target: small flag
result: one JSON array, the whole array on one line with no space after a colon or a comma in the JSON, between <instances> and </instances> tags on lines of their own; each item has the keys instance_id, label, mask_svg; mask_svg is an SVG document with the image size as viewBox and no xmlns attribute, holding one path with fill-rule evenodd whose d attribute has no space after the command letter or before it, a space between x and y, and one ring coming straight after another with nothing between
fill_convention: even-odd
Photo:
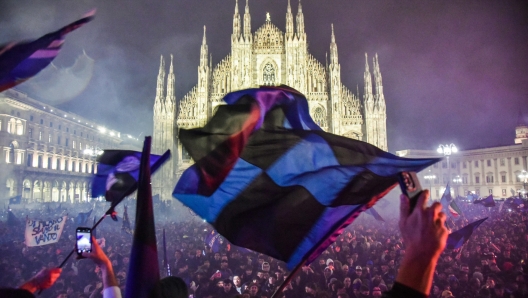
<instances>
[{"instance_id":1,"label":"small flag","mask_svg":"<svg viewBox=\"0 0 528 298\"><path fill-rule=\"evenodd\" d=\"M470 192L468 192L468 194L466 198L470 201L474 201L478 199L478 195Z\"/></svg>"},{"instance_id":2,"label":"small flag","mask_svg":"<svg viewBox=\"0 0 528 298\"><path fill-rule=\"evenodd\" d=\"M9 200L9 204L21 204L21 202L22 196L20 195L16 195L18 196L11 197Z\"/></svg>"},{"instance_id":3,"label":"small flag","mask_svg":"<svg viewBox=\"0 0 528 298\"><path fill-rule=\"evenodd\" d=\"M127 196L133 193L137 188L139 173L139 168L141 156L140 152L125 150L104 150L104 153L98 159L97 174L93 175L92 186L92 197L105 196L106 200L112 202L111 211ZM170 151L166 151L162 156L154 155L150 156L150 170L153 174L170 156Z\"/></svg>"},{"instance_id":4,"label":"small flag","mask_svg":"<svg viewBox=\"0 0 528 298\"><path fill-rule=\"evenodd\" d=\"M0 92L15 86L25 81L38 73L51 63L51 62L58 54L64 42L64 38L66 34L80 27L94 18L95 10L93 10L80 19L54 32L45 35L33 41L27 42L13 42L6 45L0 46Z\"/></svg>"},{"instance_id":5,"label":"small flag","mask_svg":"<svg viewBox=\"0 0 528 298\"><path fill-rule=\"evenodd\" d=\"M514 189L512 188L511 187L510 191L512 195L512 196L516 196L516 193Z\"/></svg>"},{"instance_id":6,"label":"small flag","mask_svg":"<svg viewBox=\"0 0 528 298\"><path fill-rule=\"evenodd\" d=\"M207 236L205 240L207 245L211 248L214 253L219 252L222 246L223 242L223 240L220 234L218 234L213 228L210 233Z\"/></svg>"},{"instance_id":7,"label":"small flag","mask_svg":"<svg viewBox=\"0 0 528 298\"><path fill-rule=\"evenodd\" d=\"M213 117L203 128L179 130L180 141L196 162L183 173L173 193L175 197L208 222L232 244L263 253L286 262L289 270L303 262L311 262L325 250L360 213L373 205L396 185L398 173L404 171L419 171L437 162L440 159L409 159L398 157L364 142L324 132L311 118L307 100L300 92L286 86L242 90L228 94L223 98L227 105L221 105Z\"/></svg>"},{"instance_id":8,"label":"small flag","mask_svg":"<svg viewBox=\"0 0 528 298\"><path fill-rule=\"evenodd\" d=\"M380 221L385 222L385 221L380 215L374 208L375 207L372 207L368 209L364 212L366 213L373 216L376 220Z\"/></svg>"},{"instance_id":9,"label":"small flag","mask_svg":"<svg viewBox=\"0 0 528 298\"><path fill-rule=\"evenodd\" d=\"M130 262L127 276L125 297L130 298L134 297L141 298L153 297L157 282L160 280L160 276L157 249L151 186L151 160L150 162L151 137L146 137L144 143L139 170L139 176L137 181L138 189L137 195L136 216L132 247L130 255Z\"/></svg>"},{"instance_id":10,"label":"small flag","mask_svg":"<svg viewBox=\"0 0 528 298\"><path fill-rule=\"evenodd\" d=\"M83 226L85 225L93 210L92 208L92 210L82 213L84 212L79 212L75 220L76 225L79 226Z\"/></svg>"},{"instance_id":11,"label":"small flag","mask_svg":"<svg viewBox=\"0 0 528 298\"><path fill-rule=\"evenodd\" d=\"M9 226L16 226L20 224L20 221L11 210L8 211L7 224Z\"/></svg>"},{"instance_id":12,"label":"small flag","mask_svg":"<svg viewBox=\"0 0 528 298\"><path fill-rule=\"evenodd\" d=\"M456 203L454 199L449 205L448 207L449 213L455 219L460 217L461 214L462 216L462 212L461 210Z\"/></svg>"},{"instance_id":13,"label":"small flag","mask_svg":"<svg viewBox=\"0 0 528 298\"><path fill-rule=\"evenodd\" d=\"M493 200L493 195L490 195L484 199L479 200L475 201L474 200L474 204L481 204L486 207L494 207L496 205L494 199Z\"/></svg>"},{"instance_id":14,"label":"small flag","mask_svg":"<svg viewBox=\"0 0 528 298\"><path fill-rule=\"evenodd\" d=\"M451 249L456 249L462 247L463 244L468 241L472 234L478 227L479 225L487 219L487 217L482 219L481 219L470 224L448 235L447 244L446 248Z\"/></svg>"},{"instance_id":15,"label":"small flag","mask_svg":"<svg viewBox=\"0 0 528 298\"><path fill-rule=\"evenodd\" d=\"M131 236L132 232L129 219L127 207L125 204L124 209L122 225L122 231L123 231Z\"/></svg>"},{"instance_id":16,"label":"small flag","mask_svg":"<svg viewBox=\"0 0 528 298\"><path fill-rule=\"evenodd\" d=\"M449 205L452 200L450 187L449 183L448 183L441 198L440 202L443 207L443 209L447 209Z\"/></svg>"}]
</instances>

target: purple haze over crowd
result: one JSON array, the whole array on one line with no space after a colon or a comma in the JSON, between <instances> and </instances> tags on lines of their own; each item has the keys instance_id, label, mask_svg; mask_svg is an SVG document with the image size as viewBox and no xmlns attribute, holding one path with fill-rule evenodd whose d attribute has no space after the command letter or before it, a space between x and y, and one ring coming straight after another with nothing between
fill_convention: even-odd
<instances>
[{"instance_id":1,"label":"purple haze over crowd","mask_svg":"<svg viewBox=\"0 0 528 298\"><path fill-rule=\"evenodd\" d=\"M519 110L523 112L524 122L528 124L528 10L525 1L424 1L348 0L314 1L304 0L302 4L310 52L323 64L330 41L330 25L334 24L343 84L355 92L358 83L363 95L364 52L368 52L370 58L378 52L388 113L387 118L389 150L393 152L405 148L434 149L441 143L455 143L462 149L513 144L514 130L519 121ZM156 0L118 1L87 0L79 1L57 0L1 0L0 5L0 43L16 40L36 38L75 20L94 7L98 10L94 21L69 35L61 53L54 63L60 67L69 67L84 50L95 62L92 79L82 93L66 102L58 104L37 94L29 95L126 133L149 135L152 130L152 112L160 55L174 54L177 99L181 99L196 83L200 46L203 34L203 25L207 26L207 43L215 65L229 53L235 1L191 0L162 1ZM249 0L253 32L264 23L266 12L270 13L272 22L284 31L287 0ZM298 0L291 0L293 15L297 14ZM239 9L243 16L245 1L239 0ZM19 89L24 91L24 83Z\"/></svg>"}]
</instances>

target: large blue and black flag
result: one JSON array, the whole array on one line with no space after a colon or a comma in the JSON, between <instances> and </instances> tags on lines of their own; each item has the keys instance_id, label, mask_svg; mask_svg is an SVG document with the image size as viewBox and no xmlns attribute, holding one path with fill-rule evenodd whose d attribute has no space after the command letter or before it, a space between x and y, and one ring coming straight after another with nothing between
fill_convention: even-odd
<instances>
[{"instance_id":1,"label":"large blue and black flag","mask_svg":"<svg viewBox=\"0 0 528 298\"><path fill-rule=\"evenodd\" d=\"M213 228L210 233L207 236L205 240L205 244L209 246L214 253L219 252L221 249L223 244L223 240L221 235L217 233Z\"/></svg>"},{"instance_id":2,"label":"large blue and black flag","mask_svg":"<svg viewBox=\"0 0 528 298\"><path fill-rule=\"evenodd\" d=\"M45 35L33 41L25 42L13 42L6 45L0 45L0 92L15 86L25 81L39 72L49 65L58 54L64 42L65 35L70 32L80 27L94 18L95 10L93 10L80 19L54 32Z\"/></svg>"},{"instance_id":3,"label":"large blue and black flag","mask_svg":"<svg viewBox=\"0 0 528 298\"><path fill-rule=\"evenodd\" d=\"M324 132L310 117L307 99L295 89L284 86L242 90L228 94L223 98L228 105L221 105L211 120L202 128L179 131L180 140L196 163L185 171L176 186L173 195L209 223L231 243L265 254L286 262L290 269L303 262L311 262L339 236L342 231L363 211L371 206L397 184L397 173L404 171L419 171L435 163L439 159L408 159L395 156L367 143Z\"/></svg>"},{"instance_id":4,"label":"large blue and black flag","mask_svg":"<svg viewBox=\"0 0 528 298\"><path fill-rule=\"evenodd\" d=\"M105 196L106 200L112 202L111 209L118 205L125 197L133 193L138 188L139 168L141 156L141 152L126 150L104 150L104 153L98 159L97 173L93 176L92 185L92 197ZM170 151L166 151L162 156L151 154L150 159L150 170L153 174L170 156Z\"/></svg>"},{"instance_id":5,"label":"large blue and black flag","mask_svg":"<svg viewBox=\"0 0 528 298\"><path fill-rule=\"evenodd\" d=\"M21 204L22 198L22 196L20 195L19 195L9 198L9 204Z\"/></svg>"},{"instance_id":6,"label":"large blue and black flag","mask_svg":"<svg viewBox=\"0 0 528 298\"><path fill-rule=\"evenodd\" d=\"M466 226L454 232L453 232L448 236L446 248L451 249L456 249L462 247L463 244L468 241L472 234L478 227L479 225L487 219L487 218L488 217L484 218L469 224Z\"/></svg>"}]
</instances>

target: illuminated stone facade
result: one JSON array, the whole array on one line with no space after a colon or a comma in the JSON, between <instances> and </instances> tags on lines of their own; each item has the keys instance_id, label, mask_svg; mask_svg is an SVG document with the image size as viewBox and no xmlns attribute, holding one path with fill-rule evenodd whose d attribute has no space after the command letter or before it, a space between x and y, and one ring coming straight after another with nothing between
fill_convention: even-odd
<instances>
[{"instance_id":1,"label":"illuminated stone facade","mask_svg":"<svg viewBox=\"0 0 528 298\"><path fill-rule=\"evenodd\" d=\"M103 149L124 149L141 150L137 140L128 135L122 135L118 132L107 128L81 116L61 110L31 98L21 92L12 89L0 93L0 146L2 153L0 157L0 201L16 196L22 196L22 202L60 202L65 201L76 202L89 200L91 191L91 177L96 167L96 155Z\"/></svg>"},{"instance_id":2,"label":"illuminated stone facade","mask_svg":"<svg viewBox=\"0 0 528 298\"><path fill-rule=\"evenodd\" d=\"M169 148L174 152L171 164L163 167L153 178L153 193L161 193L164 200L170 198L171 189L162 186L168 181L172 181L171 188L181 172L188 166L191 161L177 139L177 129L203 126L215 112L218 105L224 104L222 99L228 92L265 85L288 85L300 91L307 97L311 114L316 123L328 132L368 142L387 151L386 108L378 56L374 55L371 74L367 56L364 73L363 97L361 101L358 89L355 94L342 84L336 39L332 24L330 39L329 55L326 65L316 60L308 51L308 42L304 24L304 17L300 2L294 24L294 17L288 0L285 33L276 27L267 13L265 23L253 33L251 29L251 17L247 0L242 18L236 1L233 19L233 29L231 37L231 53L213 68L206 39L205 27L200 53L200 62L198 68L198 84L180 100L178 105L174 95L174 75L172 55L168 77L166 76L163 56L159 71L154 111L153 151L159 153Z\"/></svg>"}]
</instances>

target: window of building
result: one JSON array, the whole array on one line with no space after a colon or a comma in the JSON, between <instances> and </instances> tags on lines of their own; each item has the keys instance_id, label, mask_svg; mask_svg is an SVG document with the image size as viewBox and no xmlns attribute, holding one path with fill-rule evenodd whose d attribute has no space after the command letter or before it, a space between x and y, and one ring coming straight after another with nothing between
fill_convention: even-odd
<instances>
[{"instance_id":1,"label":"window of building","mask_svg":"<svg viewBox=\"0 0 528 298\"><path fill-rule=\"evenodd\" d=\"M66 128L66 132L69 132L69 128Z\"/></svg>"},{"instance_id":2,"label":"window of building","mask_svg":"<svg viewBox=\"0 0 528 298\"><path fill-rule=\"evenodd\" d=\"M30 121L33 121L34 120L34 116L32 115L30 115Z\"/></svg>"},{"instance_id":3,"label":"window of building","mask_svg":"<svg viewBox=\"0 0 528 298\"><path fill-rule=\"evenodd\" d=\"M501 175L501 181L502 183L506 183L506 175Z\"/></svg>"},{"instance_id":4,"label":"window of building","mask_svg":"<svg viewBox=\"0 0 528 298\"><path fill-rule=\"evenodd\" d=\"M443 184L447 184L448 182L448 176L445 174L443 174Z\"/></svg>"},{"instance_id":5,"label":"window of building","mask_svg":"<svg viewBox=\"0 0 528 298\"><path fill-rule=\"evenodd\" d=\"M500 166L505 166L505 160L506 159L502 158L500 160Z\"/></svg>"},{"instance_id":6,"label":"window of building","mask_svg":"<svg viewBox=\"0 0 528 298\"><path fill-rule=\"evenodd\" d=\"M61 144L61 136L58 136L57 142L60 146Z\"/></svg>"},{"instance_id":7,"label":"window of building","mask_svg":"<svg viewBox=\"0 0 528 298\"><path fill-rule=\"evenodd\" d=\"M506 196L507 194L506 189L502 189L502 196Z\"/></svg>"},{"instance_id":8,"label":"window of building","mask_svg":"<svg viewBox=\"0 0 528 298\"><path fill-rule=\"evenodd\" d=\"M480 189L478 188L476 188L475 193L477 196L480 196Z\"/></svg>"},{"instance_id":9,"label":"window of building","mask_svg":"<svg viewBox=\"0 0 528 298\"><path fill-rule=\"evenodd\" d=\"M67 137L65 140L65 146L68 147L69 145L69 140Z\"/></svg>"},{"instance_id":10,"label":"window of building","mask_svg":"<svg viewBox=\"0 0 528 298\"><path fill-rule=\"evenodd\" d=\"M50 133L48 138L48 142L51 143L52 141L52 134Z\"/></svg>"},{"instance_id":11,"label":"window of building","mask_svg":"<svg viewBox=\"0 0 528 298\"><path fill-rule=\"evenodd\" d=\"M83 143L79 142L79 150L82 150L82 144Z\"/></svg>"},{"instance_id":12,"label":"window of building","mask_svg":"<svg viewBox=\"0 0 528 298\"><path fill-rule=\"evenodd\" d=\"M56 163L56 170L61 170L61 159L59 158L57 158Z\"/></svg>"},{"instance_id":13,"label":"window of building","mask_svg":"<svg viewBox=\"0 0 528 298\"><path fill-rule=\"evenodd\" d=\"M11 115L15 116L13 115L15 115L15 111L13 110L11 110Z\"/></svg>"},{"instance_id":14,"label":"window of building","mask_svg":"<svg viewBox=\"0 0 528 298\"><path fill-rule=\"evenodd\" d=\"M491 167L491 160L487 160L487 166L490 167Z\"/></svg>"},{"instance_id":15,"label":"window of building","mask_svg":"<svg viewBox=\"0 0 528 298\"><path fill-rule=\"evenodd\" d=\"M53 123L51 121L50 123L50 127L53 127Z\"/></svg>"},{"instance_id":16,"label":"window of building","mask_svg":"<svg viewBox=\"0 0 528 298\"><path fill-rule=\"evenodd\" d=\"M442 168L447 168L447 162L443 161L445 162L442 162Z\"/></svg>"},{"instance_id":17,"label":"window of building","mask_svg":"<svg viewBox=\"0 0 528 298\"><path fill-rule=\"evenodd\" d=\"M59 130L61 130L61 124L59 124L58 127Z\"/></svg>"},{"instance_id":18,"label":"window of building","mask_svg":"<svg viewBox=\"0 0 528 298\"><path fill-rule=\"evenodd\" d=\"M323 108L319 107L317 107L314 112L314 118L315 123L321 127L325 127L327 126L326 119L326 114Z\"/></svg>"},{"instance_id":19,"label":"window of building","mask_svg":"<svg viewBox=\"0 0 528 298\"><path fill-rule=\"evenodd\" d=\"M463 168L466 169L467 167L467 163L465 162L463 162Z\"/></svg>"},{"instance_id":20,"label":"window of building","mask_svg":"<svg viewBox=\"0 0 528 298\"><path fill-rule=\"evenodd\" d=\"M438 168L438 163L435 163L433 166L433 168Z\"/></svg>"},{"instance_id":21,"label":"window of building","mask_svg":"<svg viewBox=\"0 0 528 298\"><path fill-rule=\"evenodd\" d=\"M468 175L466 174L465 173L462 177L462 183L464 184L468 184Z\"/></svg>"},{"instance_id":22,"label":"window of building","mask_svg":"<svg viewBox=\"0 0 528 298\"><path fill-rule=\"evenodd\" d=\"M494 181L493 175L488 174L487 176L486 174L486 183L493 183Z\"/></svg>"},{"instance_id":23,"label":"window of building","mask_svg":"<svg viewBox=\"0 0 528 298\"><path fill-rule=\"evenodd\" d=\"M440 189L436 189L436 193L435 191L436 195L436 197L439 198L440 197L439 190Z\"/></svg>"},{"instance_id":24,"label":"window of building","mask_svg":"<svg viewBox=\"0 0 528 298\"><path fill-rule=\"evenodd\" d=\"M8 163L14 163L15 161L15 147L13 143L12 142L9 146L9 151L7 152L6 161Z\"/></svg>"},{"instance_id":25,"label":"window of building","mask_svg":"<svg viewBox=\"0 0 528 298\"><path fill-rule=\"evenodd\" d=\"M73 149L76 149L76 143L74 139L72 142L72 145Z\"/></svg>"},{"instance_id":26,"label":"window of building","mask_svg":"<svg viewBox=\"0 0 528 298\"><path fill-rule=\"evenodd\" d=\"M451 162L451 167L452 169L456 169L456 166L457 168L456 162Z\"/></svg>"},{"instance_id":27,"label":"window of building","mask_svg":"<svg viewBox=\"0 0 528 298\"><path fill-rule=\"evenodd\" d=\"M49 157L48 158L47 168L50 169L52 168L52 159L53 158Z\"/></svg>"},{"instance_id":28,"label":"window of building","mask_svg":"<svg viewBox=\"0 0 528 298\"><path fill-rule=\"evenodd\" d=\"M481 177L477 176L475 178L475 183L478 184L480 183L480 178Z\"/></svg>"},{"instance_id":29,"label":"window of building","mask_svg":"<svg viewBox=\"0 0 528 298\"><path fill-rule=\"evenodd\" d=\"M81 172L82 170L82 164L80 161L78 164L78 172Z\"/></svg>"},{"instance_id":30,"label":"window of building","mask_svg":"<svg viewBox=\"0 0 528 298\"><path fill-rule=\"evenodd\" d=\"M40 119L40 124L42 125L44 123L43 119Z\"/></svg>"},{"instance_id":31,"label":"window of building","mask_svg":"<svg viewBox=\"0 0 528 298\"><path fill-rule=\"evenodd\" d=\"M42 141L42 131L39 131L39 141Z\"/></svg>"},{"instance_id":32,"label":"window of building","mask_svg":"<svg viewBox=\"0 0 528 298\"><path fill-rule=\"evenodd\" d=\"M40 155L38 157L38 168L43 168L43 157L44 156Z\"/></svg>"},{"instance_id":33,"label":"window of building","mask_svg":"<svg viewBox=\"0 0 528 298\"><path fill-rule=\"evenodd\" d=\"M268 63L264 66L263 71L263 85L272 86L275 84L275 68L272 63Z\"/></svg>"},{"instance_id":34,"label":"window of building","mask_svg":"<svg viewBox=\"0 0 528 298\"><path fill-rule=\"evenodd\" d=\"M439 184L439 178L440 177L436 176L435 175L434 184Z\"/></svg>"},{"instance_id":35,"label":"window of building","mask_svg":"<svg viewBox=\"0 0 528 298\"><path fill-rule=\"evenodd\" d=\"M477 159L475 162L474 160L474 166L477 167L479 166L479 163Z\"/></svg>"},{"instance_id":36,"label":"window of building","mask_svg":"<svg viewBox=\"0 0 528 298\"><path fill-rule=\"evenodd\" d=\"M31 140L33 137L33 130L34 129L30 128L28 130L28 135Z\"/></svg>"},{"instance_id":37,"label":"window of building","mask_svg":"<svg viewBox=\"0 0 528 298\"><path fill-rule=\"evenodd\" d=\"M74 135L76 135L76 130L74 130Z\"/></svg>"},{"instance_id":38,"label":"window of building","mask_svg":"<svg viewBox=\"0 0 528 298\"><path fill-rule=\"evenodd\" d=\"M492 195L493 193L493 189L488 189L488 194Z\"/></svg>"},{"instance_id":39,"label":"window of building","mask_svg":"<svg viewBox=\"0 0 528 298\"><path fill-rule=\"evenodd\" d=\"M33 155L32 153L28 153L27 155L26 166L30 167L33 166Z\"/></svg>"},{"instance_id":40,"label":"window of building","mask_svg":"<svg viewBox=\"0 0 528 298\"><path fill-rule=\"evenodd\" d=\"M515 165L519 165L519 158L517 157L514 158L514 163Z\"/></svg>"}]
</instances>

